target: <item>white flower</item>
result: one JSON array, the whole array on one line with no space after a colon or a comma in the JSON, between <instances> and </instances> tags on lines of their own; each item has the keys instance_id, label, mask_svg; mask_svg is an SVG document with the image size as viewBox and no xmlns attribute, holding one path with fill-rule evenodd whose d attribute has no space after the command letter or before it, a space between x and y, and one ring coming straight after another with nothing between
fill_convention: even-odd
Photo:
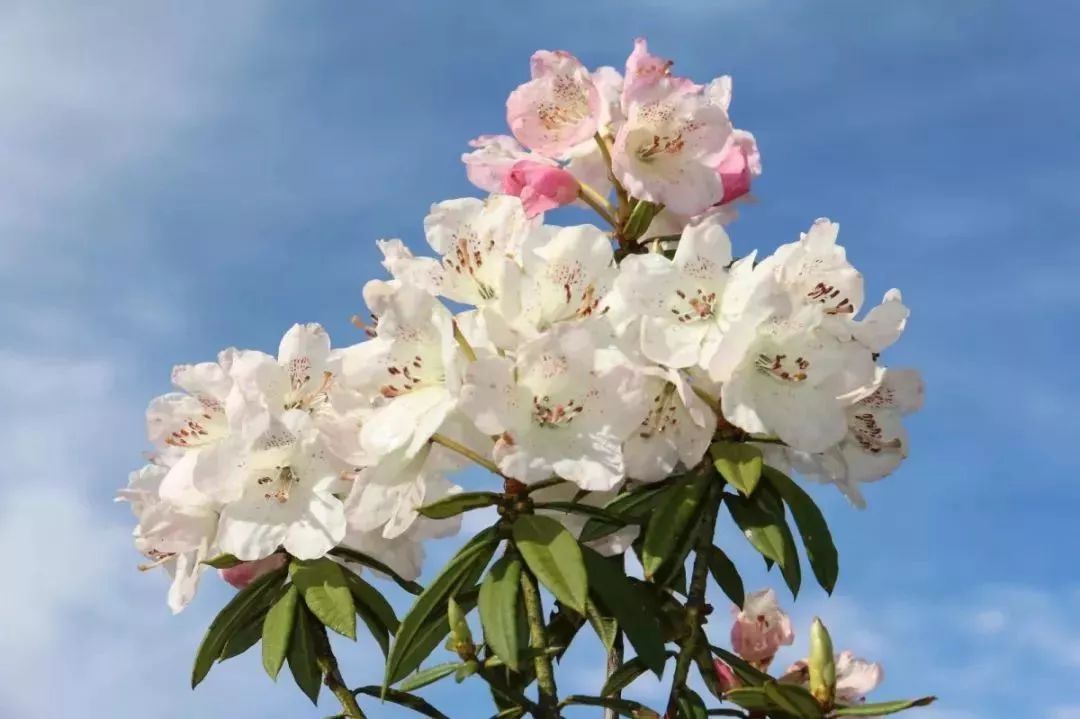
<instances>
[{"instance_id":1,"label":"white flower","mask_svg":"<svg viewBox=\"0 0 1080 719\"><path fill-rule=\"evenodd\" d=\"M836 656L835 662L836 672L836 700L838 704L847 705L863 703L867 695L879 686L884 677L881 665L855 656L853 652L846 650Z\"/></svg>"},{"instance_id":2,"label":"white flower","mask_svg":"<svg viewBox=\"0 0 1080 719\"><path fill-rule=\"evenodd\" d=\"M880 480L894 471L908 455L908 435L901 423L901 417L921 408L924 392L923 381L916 370L877 368L875 381L863 396L846 408L847 433L837 445L821 455L795 456L795 465L803 474L818 481L835 484L855 506L862 508L867 506L858 484Z\"/></svg>"},{"instance_id":3,"label":"white flower","mask_svg":"<svg viewBox=\"0 0 1080 719\"><path fill-rule=\"evenodd\" d=\"M672 369L648 368L645 372L645 395L650 398L649 411L642 423L626 441L623 450L627 476L646 483L658 481L672 475L680 462L688 469L696 466L708 448L716 428L716 417L713 411L699 398L679 371Z\"/></svg>"},{"instance_id":4,"label":"white flower","mask_svg":"<svg viewBox=\"0 0 1080 719\"><path fill-rule=\"evenodd\" d=\"M138 522L133 534L136 548L152 561L149 567L162 566L172 578L168 595L168 604L174 613L181 611L194 597L202 571L207 567L201 563L211 556L218 523L217 504L185 482L191 475L169 474L169 466L151 463L130 475L128 488L120 491L118 499L129 502Z\"/></svg>"},{"instance_id":5,"label":"white flower","mask_svg":"<svg viewBox=\"0 0 1080 719\"><path fill-rule=\"evenodd\" d=\"M874 366L870 351L855 342L843 342L821 327L827 315L818 306L805 305L788 315L778 313L748 329L740 328L737 342L729 335L727 345L718 352L709 371L713 379L722 382L721 403L723 414L728 421L749 433L775 435L792 448L807 452L821 452L838 443L848 431L842 396L872 381Z\"/></svg>"},{"instance_id":6,"label":"white flower","mask_svg":"<svg viewBox=\"0 0 1080 719\"><path fill-rule=\"evenodd\" d=\"M728 268L732 260L730 239L714 214L691 223L684 230L674 256L671 260L658 253L632 255L622 262L615 286L625 310L642 316L640 333L641 351L651 360L669 367L682 368L696 365L710 356L731 319L725 311L724 295L729 276ZM752 269L752 259L742 263Z\"/></svg>"},{"instance_id":7,"label":"white flower","mask_svg":"<svg viewBox=\"0 0 1080 719\"><path fill-rule=\"evenodd\" d=\"M886 292L881 304L871 309L862 320L854 323L852 330L855 339L874 352L881 352L898 340L905 328L910 311L903 303L901 291L895 288Z\"/></svg>"},{"instance_id":8,"label":"white flower","mask_svg":"<svg viewBox=\"0 0 1080 719\"><path fill-rule=\"evenodd\" d=\"M600 301L609 290L615 275L611 242L607 234L591 224L563 228L544 226L533 231L523 249L523 267L525 275L522 283L521 314L516 326L527 329L526 337L532 336L557 322L587 317L595 312Z\"/></svg>"},{"instance_id":9,"label":"white flower","mask_svg":"<svg viewBox=\"0 0 1080 719\"><path fill-rule=\"evenodd\" d=\"M472 418L480 432L499 436L492 455L503 473L529 484L556 474L588 490L611 490L626 475L620 444L639 425L646 412L641 374L628 364L613 366L602 360L597 343L609 331L603 321L590 321L557 325L522 346L515 361L502 357L482 359L470 365L462 395L462 410Z\"/></svg>"},{"instance_id":10,"label":"white flower","mask_svg":"<svg viewBox=\"0 0 1080 719\"><path fill-rule=\"evenodd\" d=\"M337 496L348 489L341 477L345 468L326 448L310 416L302 409L290 409L273 418L269 428L252 443L248 452L225 470L206 476L204 491L223 504L217 538L220 549L242 560L255 560L270 555L281 545L292 555L301 559L314 559L324 555L341 541L346 531L344 506Z\"/></svg>"},{"instance_id":11,"label":"white flower","mask_svg":"<svg viewBox=\"0 0 1080 719\"><path fill-rule=\"evenodd\" d=\"M342 350L338 354L344 381L347 386L376 401L376 406L363 424L360 437L363 448L377 457L405 447L410 455L416 453L439 428L456 405L462 370L458 347L453 335L453 320L448 310L432 296L418 288L396 280L391 282L371 281L364 288L365 299L378 318L375 338Z\"/></svg>"}]
</instances>

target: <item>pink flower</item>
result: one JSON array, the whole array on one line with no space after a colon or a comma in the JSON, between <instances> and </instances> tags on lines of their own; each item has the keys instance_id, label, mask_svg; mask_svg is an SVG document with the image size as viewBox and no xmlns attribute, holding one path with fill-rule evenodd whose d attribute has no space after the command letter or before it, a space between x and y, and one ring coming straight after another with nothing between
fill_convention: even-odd
<instances>
[{"instance_id":1,"label":"pink flower","mask_svg":"<svg viewBox=\"0 0 1080 719\"><path fill-rule=\"evenodd\" d=\"M505 135L483 135L469 142L470 147L475 148L472 152L463 154L461 158L466 167L467 178L476 186L490 193L502 192L505 178L512 166L521 160L529 158L544 161L543 156L530 153L513 138ZM556 164L551 160L552 167Z\"/></svg>"},{"instance_id":2,"label":"pink flower","mask_svg":"<svg viewBox=\"0 0 1080 719\"><path fill-rule=\"evenodd\" d=\"M742 610L733 609L734 623L731 632L731 640L734 651L740 656L750 662L767 665L775 655L780 646L793 644L794 636L789 618L777 605L775 593L770 588L748 594Z\"/></svg>"},{"instance_id":3,"label":"pink flower","mask_svg":"<svg viewBox=\"0 0 1080 719\"><path fill-rule=\"evenodd\" d=\"M753 177L760 176L762 170L760 156L754 136L749 132L737 129L732 132L731 139L716 169L723 187L723 196L720 204L726 204L749 193Z\"/></svg>"},{"instance_id":4,"label":"pink flower","mask_svg":"<svg viewBox=\"0 0 1080 719\"><path fill-rule=\"evenodd\" d=\"M695 92L702 88L687 78L672 76L670 72L673 61L650 54L647 47L647 41L643 38L637 38L632 52L626 60L625 77L622 88L622 101L624 106L628 106L641 91L663 81L668 83L680 91Z\"/></svg>"},{"instance_id":5,"label":"pink flower","mask_svg":"<svg viewBox=\"0 0 1080 719\"><path fill-rule=\"evenodd\" d=\"M589 139L597 130L601 107L601 97L588 71L577 58L566 52L538 51L531 59L532 79L512 92L507 101L507 121L515 138L524 146L550 157L559 157L575 145Z\"/></svg>"},{"instance_id":6,"label":"pink flower","mask_svg":"<svg viewBox=\"0 0 1080 719\"><path fill-rule=\"evenodd\" d=\"M260 576L284 566L288 558L284 553L276 553L264 558L252 561L248 561L226 569L218 570L222 579L237 589L243 589Z\"/></svg>"},{"instance_id":7,"label":"pink flower","mask_svg":"<svg viewBox=\"0 0 1080 719\"><path fill-rule=\"evenodd\" d=\"M569 204L577 199L579 184L572 174L560 168L529 160L521 160L514 164L504 178L502 190L507 194L514 195L520 198L527 217L531 218L548 210Z\"/></svg>"}]
</instances>

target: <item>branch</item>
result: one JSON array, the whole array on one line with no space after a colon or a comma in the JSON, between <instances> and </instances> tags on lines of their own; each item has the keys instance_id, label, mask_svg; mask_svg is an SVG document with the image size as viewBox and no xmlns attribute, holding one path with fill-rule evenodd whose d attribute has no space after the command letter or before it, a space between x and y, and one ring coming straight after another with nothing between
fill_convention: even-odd
<instances>
[{"instance_id":1,"label":"branch","mask_svg":"<svg viewBox=\"0 0 1080 719\"><path fill-rule=\"evenodd\" d=\"M466 446L440 433L436 433L431 436L430 441L435 444L438 444L451 450L467 458L496 475L506 478L496 465L490 460Z\"/></svg>"},{"instance_id":2,"label":"branch","mask_svg":"<svg viewBox=\"0 0 1080 719\"><path fill-rule=\"evenodd\" d=\"M357 702L354 694L346 685L340 671L336 658L331 649L325 628L319 625L319 629L316 633L317 653L316 661L324 677L324 683L339 701L344 711L342 716L351 719L367 719Z\"/></svg>"},{"instance_id":3,"label":"branch","mask_svg":"<svg viewBox=\"0 0 1080 719\"><path fill-rule=\"evenodd\" d=\"M579 188L578 197L593 209L609 224L613 227L617 226L616 221L612 214L611 208L608 202L594 189L584 183L579 183Z\"/></svg>"},{"instance_id":4,"label":"branch","mask_svg":"<svg viewBox=\"0 0 1080 719\"><path fill-rule=\"evenodd\" d=\"M533 715L539 719L554 719L559 716L557 692L551 656L547 652L547 642L541 601L537 581L527 566L522 572L521 577L522 593L526 609L530 634L530 644L536 654L534 664L539 690L539 713Z\"/></svg>"},{"instance_id":5,"label":"branch","mask_svg":"<svg viewBox=\"0 0 1080 719\"><path fill-rule=\"evenodd\" d=\"M675 717L677 713L680 690L686 683L689 671L702 630L708 574L708 557L711 549L716 522L722 495L715 483L710 483L707 499L707 506L699 527L690 587L687 597L686 616L689 632L677 658L675 670L666 711L666 716Z\"/></svg>"}]
</instances>

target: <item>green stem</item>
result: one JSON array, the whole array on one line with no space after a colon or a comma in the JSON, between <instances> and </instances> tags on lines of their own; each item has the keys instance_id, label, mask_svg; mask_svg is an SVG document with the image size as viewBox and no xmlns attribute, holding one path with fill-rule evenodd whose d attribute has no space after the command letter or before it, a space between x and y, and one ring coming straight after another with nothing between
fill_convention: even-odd
<instances>
[{"instance_id":1,"label":"green stem","mask_svg":"<svg viewBox=\"0 0 1080 719\"><path fill-rule=\"evenodd\" d=\"M667 716L676 717L680 691L686 684L690 666L694 658L705 617L705 600L708 576L708 557L711 550L719 506L723 496L716 483L710 483L706 509L698 530L694 562L686 607L686 617L689 633L678 655L666 712Z\"/></svg>"},{"instance_id":2,"label":"green stem","mask_svg":"<svg viewBox=\"0 0 1080 719\"><path fill-rule=\"evenodd\" d=\"M616 634L616 638L611 650L608 654L606 672L606 677L608 680L623 663L624 647L623 633L620 629ZM618 714L613 708L605 708L603 715L604 719L617 719ZM621 690L610 696L616 699L621 698Z\"/></svg>"},{"instance_id":3,"label":"green stem","mask_svg":"<svg viewBox=\"0 0 1080 719\"><path fill-rule=\"evenodd\" d=\"M462 352L470 362L474 362L478 359L475 351L467 340L456 321L453 321L453 331L454 337Z\"/></svg>"},{"instance_id":4,"label":"green stem","mask_svg":"<svg viewBox=\"0 0 1080 719\"><path fill-rule=\"evenodd\" d=\"M436 433L431 436L430 441L447 448L471 460L494 474L505 477L499 469L493 462L466 446L440 433Z\"/></svg>"},{"instance_id":5,"label":"green stem","mask_svg":"<svg viewBox=\"0 0 1080 719\"><path fill-rule=\"evenodd\" d=\"M320 630L316 633L317 653L316 662L323 674L324 683L338 700L344 711L342 716L351 719L366 719L366 716L359 706L354 695L345 684L335 656L332 651L325 629L320 626Z\"/></svg>"},{"instance_id":6,"label":"green stem","mask_svg":"<svg viewBox=\"0 0 1080 719\"><path fill-rule=\"evenodd\" d=\"M608 202L594 189L583 183L579 183L579 188L578 197L598 213L607 223L613 227L617 226L616 221L611 212L611 208Z\"/></svg>"},{"instance_id":7,"label":"green stem","mask_svg":"<svg viewBox=\"0 0 1080 719\"><path fill-rule=\"evenodd\" d=\"M559 716L557 692L551 656L547 652L547 640L539 588L535 577L526 567L521 575L521 587L530 631L530 645L535 652L534 667L539 688L539 713L534 713L535 719L555 719Z\"/></svg>"}]
</instances>

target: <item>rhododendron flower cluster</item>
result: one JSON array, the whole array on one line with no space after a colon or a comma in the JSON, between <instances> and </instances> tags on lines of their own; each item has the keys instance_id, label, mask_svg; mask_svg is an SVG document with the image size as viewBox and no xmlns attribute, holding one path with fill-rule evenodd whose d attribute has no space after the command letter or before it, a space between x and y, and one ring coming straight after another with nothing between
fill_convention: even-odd
<instances>
[{"instance_id":1,"label":"rhododendron flower cluster","mask_svg":"<svg viewBox=\"0 0 1080 719\"><path fill-rule=\"evenodd\" d=\"M348 636L353 627L309 595L304 573L318 571L326 587L340 575L358 603L372 599L341 566L366 565L408 587L420 576L425 540L458 532L462 512L481 506L499 506L499 530L482 541L509 544L499 575L540 581L568 611L586 612L582 592L601 591L593 553L620 556L631 549L642 557L646 580L626 586L661 593L656 602L687 595L686 611L698 612L707 572L695 565L690 588L673 584L691 551L715 573L712 531L722 501L751 542L798 588L797 565L754 532L789 503L821 582L830 591L836 574L829 534L805 530L807 496L783 471L836 486L858 506L866 504L860 487L893 472L909 451L901 417L921 406L923 389L917 371L886 367L884 354L905 329L909 313L897 289L865 308L863 275L850 263L834 221L809 218L767 253L751 249L732 222L763 168L754 135L732 125L730 77L701 84L680 75L638 39L622 73L608 66L590 70L569 52L538 51L531 60L531 78L508 96L506 117L510 135L481 135L463 158L468 178L488 195L438 201L422 221L426 250L392 238L378 243L388 277L369 281L362 292L371 320L354 320L363 331L336 347L319 324L294 324L273 354L226 348L215 361L174 368L175 390L152 400L146 414L152 456L121 493L137 516L137 549L172 576L169 605L177 612L191 601L201 574L211 565L242 594L284 581L285 566L318 622ZM740 597L730 643L751 670L716 664L722 685L746 692L746 671L764 672L794 632L769 590ZM482 575L491 551L476 570L423 608L441 607L463 663L480 661L467 624L455 619L467 600L456 597ZM879 670L842 652L831 702L856 703L877 683ZM486 588L478 595L489 653L520 673L517 639L498 637ZM494 482L482 492L464 492L450 477L469 464L489 469ZM542 659L527 679L541 682L538 703L521 707L535 716L556 716ZM642 656L644 639L602 593L587 601L610 611ZM569 204L596 211L587 223L559 225L547 213ZM406 617L388 661L388 681L398 680L410 624ZM682 711L688 662L680 660L668 715ZM535 552L558 548L560 562L542 563ZM338 682L336 665L323 664L326 683ZM526 592L527 620L543 627ZM374 625L397 633L397 619ZM360 711L343 698L347 716Z\"/></svg>"}]
</instances>

